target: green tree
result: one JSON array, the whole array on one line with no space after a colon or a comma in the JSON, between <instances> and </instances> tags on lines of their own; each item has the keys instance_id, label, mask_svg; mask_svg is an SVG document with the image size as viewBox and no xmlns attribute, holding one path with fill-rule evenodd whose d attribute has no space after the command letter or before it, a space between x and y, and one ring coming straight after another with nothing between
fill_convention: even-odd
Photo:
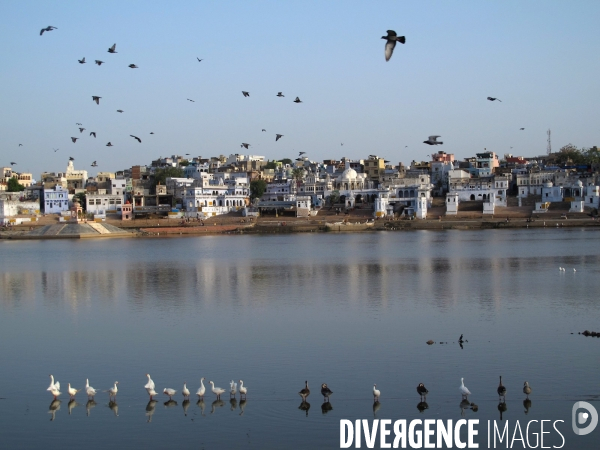
<instances>
[{"instance_id":1,"label":"green tree","mask_svg":"<svg viewBox=\"0 0 600 450\"><path fill-rule=\"evenodd\" d=\"M268 161L266 165L263 167L266 169L276 169L277 165L275 161Z\"/></svg>"},{"instance_id":2,"label":"green tree","mask_svg":"<svg viewBox=\"0 0 600 450\"><path fill-rule=\"evenodd\" d=\"M304 175L304 169L300 167L293 169L292 174L292 178L298 181L302 180Z\"/></svg>"},{"instance_id":3,"label":"green tree","mask_svg":"<svg viewBox=\"0 0 600 450\"><path fill-rule=\"evenodd\" d=\"M587 164L595 165L600 164L600 151L597 146L594 146L594 147L583 150L583 151L585 158Z\"/></svg>"},{"instance_id":4,"label":"green tree","mask_svg":"<svg viewBox=\"0 0 600 450\"><path fill-rule=\"evenodd\" d=\"M291 165L293 164L292 160L288 158L285 158L281 160L281 163L285 166L287 164Z\"/></svg>"},{"instance_id":5,"label":"green tree","mask_svg":"<svg viewBox=\"0 0 600 450\"><path fill-rule=\"evenodd\" d=\"M260 198L264 193L266 189L267 185L267 184L264 180L260 179L256 180L255 180L250 183L250 187L251 199L253 199Z\"/></svg>"},{"instance_id":6,"label":"green tree","mask_svg":"<svg viewBox=\"0 0 600 450\"><path fill-rule=\"evenodd\" d=\"M183 169L175 167L168 167L164 168L157 168L154 173L154 178L155 184L159 184L164 185L166 184L166 178L179 178L183 177L184 173Z\"/></svg>"},{"instance_id":7,"label":"green tree","mask_svg":"<svg viewBox=\"0 0 600 450\"><path fill-rule=\"evenodd\" d=\"M340 198L340 194L339 190L333 190L329 196L328 195L329 204L332 206L337 203L338 203Z\"/></svg>"},{"instance_id":8,"label":"green tree","mask_svg":"<svg viewBox=\"0 0 600 450\"><path fill-rule=\"evenodd\" d=\"M179 162L179 166L181 167L185 167L189 165L190 164L189 161L185 160L183 160Z\"/></svg>"},{"instance_id":9,"label":"green tree","mask_svg":"<svg viewBox=\"0 0 600 450\"><path fill-rule=\"evenodd\" d=\"M73 201L77 200L80 204L84 212L86 211L87 204L86 197L86 193L82 192L75 194L73 198Z\"/></svg>"},{"instance_id":10,"label":"green tree","mask_svg":"<svg viewBox=\"0 0 600 450\"><path fill-rule=\"evenodd\" d=\"M19 192L24 191L25 187L21 185L18 181L16 177L11 177L8 182L7 187L7 191L10 192Z\"/></svg>"},{"instance_id":11,"label":"green tree","mask_svg":"<svg viewBox=\"0 0 600 450\"><path fill-rule=\"evenodd\" d=\"M585 157L581 150L575 146L569 143L560 149L556 158L557 163L566 164L566 163L573 164L585 164Z\"/></svg>"}]
</instances>

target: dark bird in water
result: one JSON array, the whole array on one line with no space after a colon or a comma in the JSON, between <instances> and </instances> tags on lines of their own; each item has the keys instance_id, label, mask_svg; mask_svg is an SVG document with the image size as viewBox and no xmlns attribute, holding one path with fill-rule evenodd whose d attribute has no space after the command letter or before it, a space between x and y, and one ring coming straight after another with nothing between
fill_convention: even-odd
<instances>
[{"instance_id":1,"label":"dark bird in water","mask_svg":"<svg viewBox=\"0 0 600 450\"><path fill-rule=\"evenodd\" d=\"M96 132L90 132L90 136L94 136L92 137L96 138Z\"/></svg>"},{"instance_id":2,"label":"dark bird in water","mask_svg":"<svg viewBox=\"0 0 600 450\"><path fill-rule=\"evenodd\" d=\"M86 129L82 127L79 128L81 134L82 133L84 133L82 132Z\"/></svg>"},{"instance_id":3,"label":"dark bird in water","mask_svg":"<svg viewBox=\"0 0 600 450\"><path fill-rule=\"evenodd\" d=\"M296 97L294 101L295 103L299 103L303 102L298 98L300 97Z\"/></svg>"},{"instance_id":4,"label":"dark bird in water","mask_svg":"<svg viewBox=\"0 0 600 450\"><path fill-rule=\"evenodd\" d=\"M74 161L75 159L76 158L70 157L69 156L69 161Z\"/></svg>"},{"instance_id":5,"label":"dark bird in water","mask_svg":"<svg viewBox=\"0 0 600 450\"><path fill-rule=\"evenodd\" d=\"M109 53L117 53L115 49L116 49L116 44L116 43L112 45L114 46L111 46L108 50Z\"/></svg>"},{"instance_id":6,"label":"dark bird in water","mask_svg":"<svg viewBox=\"0 0 600 450\"><path fill-rule=\"evenodd\" d=\"M46 31L51 31L58 28L54 27L55 26L49 26L45 28L42 28L40 32L40 36Z\"/></svg>"},{"instance_id":7,"label":"dark bird in water","mask_svg":"<svg viewBox=\"0 0 600 450\"><path fill-rule=\"evenodd\" d=\"M429 136L428 140L422 142L430 145L434 145L443 144L443 142L439 141L437 141L437 138L442 136L436 135L432 135L434 136Z\"/></svg>"},{"instance_id":8,"label":"dark bird in water","mask_svg":"<svg viewBox=\"0 0 600 450\"><path fill-rule=\"evenodd\" d=\"M249 92L245 91L242 91L243 96L245 97L249 97L250 93L249 95Z\"/></svg>"},{"instance_id":9,"label":"dark bird in water","mask_svg":"<svg viewBox=\"0 0 600 450\"><path fill-rule=\"evenodd\" d=\"M527 397L528 400L528 395L531 394L532 390L527 381L524 382L523 393L525 393Z\"/></svg>"},{"instance_id":10,"label":"dark bird in water","mask_svg":"<svg viewBox=\"0 0 600 450\"><path fill-rule=\"evenodd\" d=\"M525 128L520 128L520 130L525 130Z\"/></svg>"},{"instance_id":11,"label":"dark bird in water","mask_svg":"<svg viewBox=\"0 0 600 450\"><path fill-rule=\"evenodd\" d=\"M93 101L95 101L99 106L99 100L103 97L97 96L92 96Z\"/></svg>"},{"instance_id":12,"label":"dark bird in water","mask_svg":"<svg viewBox=\"0 0 600 450\"><path fill-rule=\"evenodd\" d=\"M321 386L321 394L322 394L324 398L324 402L325 400L329 401L329 398L332 393L333 395L333 392L328 388L327 384L323 383Z\"/></svg>"},{"instance_id":13,"label":"dark bird in water","mask_svg":"<svg viewBox=\"0 0 600 450\"><path fill-rule=\"evenodd\" d=\"M310 394L310 389L309 389L307 381L305 381L305 386L300 392L299 390L299 394L302 398L304 403L306 400L306 399Z\"/></svg>"},{"instance_id":14,"label":"dark bird in water","mask_svg":"<svg viewBox=\"0 0 600 450\"><path fill-rule=\"evenodd\" d=\"M279 97L286 97L281 93L283 92L278 92L276 96Z\"/></svg>"},{"instance_id":15,"label":"dark bird in water","mask_svg":"<svg viewBox=\"0 0 600 450\"><path fill-rule=\"evenodd\" d=\"M191 102L196 102L193 100L188 98L187 100Z\"/></svg>"},{"instance_id":16,"label":"dark bird in water","mask_svg":"<svg viewBox=\"0 0 600 450\"><path fill-rule=\"evenodd\" d=\"M246 148L247 149L249 148L250 144L246 143L242 143L241 146L242 147Z\"/></svg>"},{"instance_id":17,"label":"dark bird in water","mask_svg":"<svg viewBox=\"0 0 600 450\"><path fill-rule=\"evenodd\" d=\"M114 145L110 142L109 142L105 145L109 147L112 146Z\"/></svg>"},{"instance_id":18,"label":"dark bird in water","mask_svg":"<svg viewBox=\"0 0 600 450\"><path fill-rule=\"evenodd\" d=\"M500 99L492 97L487 97L487 100L492 101L496 101L496 100L500 102L503 102Z\"/></svg>"},{"instance_id":19,"label":"dark bird in water","mask_svg":"<svg viewBox=\"0 0 600 450\"><path fill-rule=\"evenodd\" d=\"M138 141L140 143L142 142L140 138L136 136L133 135L129 135Z\"/></svg>"},{"instance_id":20,"label":"dark bird in water","mask_svg":"<svg viewBox=\"0 0 600 450\"><path fill-rule=\"evenodd\" d=\"M423 401L424 398L426 401L426 397L428 393L428 391L424 385L423 383L419 383L419 384L416 389L420 396L422 401Z\"/></svg>"},{"instance_id":21,"label":"dark bird in water","mask_svg":"<svg viewBox=\"0 0 600 450\"><path fill-rule=\"evenodd\" d=\"M131 64L127 67L134 69L134 68L138 68L139 67L134 64Z\"/></svg>"},{"instance_id":22,"label":"dark bird in water","mask_svg":"<svg viewBox=\"0 0 600 450\"><path fill-rule=\"evenodd\" d=\"M405 43L405 36L397 36L397 33L393 30L387 30L387 36L382 36L381 39L386 39L385 50L385 58L388 62L392 56L397 41L403 44Z\"/></svg>"},{"instance_id":23,"label":"dark bird in water","mask_svg":"<svg viewBox=\"0 0 600 450\"><path fill-rule=\"evenodd\" d=\"M99 65L100 66L105 62L100 60L95 60L95 64Z\"/></svg>"},{"instance_id":24,"label":"dark bird in water","mask_svg":"<svg viewBox=\"0 0 600 450\"><path fill-rule=\"evenodd\" d=\"M78 60L79 63L82 64L86 63L85 58L84 56L81 60Z\"/></svg>"},{"instance_id":25,"label":"dark bird in water","mask_svg":"<svg viewBox=\"0 0 600 450\"><path fill-rule=\"evenodd\" d=\"M198 62L200 62L204 59L201 59L197 57Z\"/></svg>"},{"instance_id":26,"label":"dark bird in water","mask_svg":"<svg viewBox=\"0 0 600 450\"><path fill-rule=\"evenodd\" d=\"M15 162L10 162L11 166L14 165L18 164Z\"/></svg>"},{"instance_id":27,"label":"dark bird in water","mask_svg":"<svg viewBox=\"0 0 600 450\"><path fill-rule=\"evenodd\" d=\"M96 161L92 161L94 162L90 165L93 167L97 167L97 162Z\"/></svg>"},{"instance_id":28,"label":"dark bird in water","mask_svg":"<svg viewBox=\"0 0 600 450\"><path fill-rule=\"evenodd\" d=\"M76 140L80 138L72 137L71 138L72 142L75 143L76 143Z\"/></svg>"},{"instance_id":29,"label":"dark bird in water","mask_svg":"<svg viewBox=\"0 0 600 450\"><path fill-rule=\"evenodd\" d=\"M125 112L124 111L120 109L118 110L116 111L120 113L121 113Z\"/></svg>"},{"instance_id":30,"label":"dark bird in water","mask_svg":"<svg viewBox=\"0 0 600 450\"><path fill-rule=\"evenodd\" d=\"M503 386L502 381L502 376L500 376L500 380L499 385L497 389L497 392L500 398L502 398L504 401L505 403L506 399L506 394L507 390L505 386Z\"/></svg>"},{"instance_id":31,"label":"dark bird in water","mask_svg":"<svg viewBox=\"0 0 600 450\"><path fill-rule=\"evenodd\" d=\"M276 141L277 141L282 137L284 136L280 134L276 134Z\"/></svg>"}]
</instances>

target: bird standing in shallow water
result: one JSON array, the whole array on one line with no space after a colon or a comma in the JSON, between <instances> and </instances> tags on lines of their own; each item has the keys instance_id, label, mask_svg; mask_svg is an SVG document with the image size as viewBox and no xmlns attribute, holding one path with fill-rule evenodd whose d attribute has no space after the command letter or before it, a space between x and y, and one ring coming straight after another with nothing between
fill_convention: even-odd
<instances>
[{"instance_id":1,"label":"bird standing in shallow water","mask_svg":"<svg viewBox=\"0 0 600 450\"><path fill-rule=\"evenodd\" d=\"M213 381L209 381L212 387L211 389L214 394L216 395L218 401L219 399L220 401L220 395L224 393L225 391L225 389L219 387L215 387Z\"/></svg>"},{"instance_id":2,"label":"bird standing in shallow water","mask_svg":"<svg viewBox=\"0 0 600 450\"><path fill-rule=\"evenodd\" d=\"M163 391L164 394L168 396L169 396L169 401L172 400L172 396L176 394L176 390L175 390L171 388L165 388Z\"/></svg>"},{"instance_id":3,"label":"bird standing in shallow water","mask_svg":"<svg viewBox=\"0 0 600 450\"><path fill-rule=\"evenodd\" d=\"M373 387L373 392L374 400L378 402L379 400L380 394L380 390L379 390L376 388L377 386L375 383Z\"/></svg>"},{"instance_id":4,"label":"bird standing in shallow water","mask_svg":"<svg viewBox=\"0 0 600 450\"><path fill-rule=\"evenodd\" d=\"M109 400L112 399L116 401L116 396L118 391L117 384L119 384L119 382L117 381L115 381L114 386L106 391L107 392L109 393Z\"/></svg>"},{"instance_id":5,"label":"bird standing in shallow water","mask_svg":"<svg viewBox=\"0 0 600 450\"><path fill-rule=\"evenodd\" d=\"M332 393L333 395L333 393L328 387L326 383L323 383L321 387L321 393L326 401L329 402L329 398Z\"/></svg>"},{"instance_id":6,"label":"bird standing in shallow water","mask_svg":"<svg viewBox=\"0 0 600 450\"><path fill-rule=\"evenodd\" d=\"M530 393L531 395L532 390L527 381L524 382L523 393L525 393L527 397L527 400Z\"/></svg>"},{"instance_id":7,"label":"bird standing in shallow water","mask_svg":"<svg viewBox=\"0 0 600 450\"><path fill-rule=\"evenodd\" d=\"M200 388L197 390L196 394L199 398L203 398L205 393L205 387L203 383L204 378L203 376L200 380L201 384Z\"/></svg>"},{"instance_id":8,"label":"bird standing in shallow water","mask_svg":"<svg viewBox=\"0 0 600 450\"><path fill-rule=\"evenodd\" d=\"M468 398L468 395L471 395L471 393L464 385L464 378L461 378L461 385L459 388L460 391L463 398Z\"/></svg>"},{"instance_id":9,"label":"bird standing in shallow water","mask_svg":"<svg viewBox=\"0 0 600 450\"><path fill-rule=\"evenodd\" d=\"M385 58L388 62L392 56L397 41L403 44L405 43L405 36L397 36L397 33L393 30L387 30L387 36L382 36L381 39L386 39L385 50Z\"/></svg>"},{"instance_id":10,"label":"bird standing in shallow water","mask_svg":"<svg viewBox=\"0 0 600 450\"><path fill-rule=\"evenodd\" d=\"M505 396L507 391L505 386L502 383L502 376L500 376L500 380L499 385L497 389L497 392L500 398L504 399L504 401L506 400Z\"/></svg>"},{"instance_id":11,"label":"bird standing in shallow water","mask_svg":"<svg viewBox=\"0 0 600 450\"><path fill-rule=\"evenodd\" d=\"M419 383L419 384L416 389L417 389L417 391L421 397L421 400L425 399L426 401L426 397L428 393L428 391L424 385L423 383Z\"/></svg>"},{"instance_id":12,"label":"bird standing in shallow water","mask_svg":"<svg viewBox=\"0 0 600 450\"><path fill-rule=\"evenodd\" d=\"M68 383L68 392L71 399L72 399L75 397L76 393L80 391L81 390L76 389L71 387L70 383Z\"/></svg>"},{"instance_id":13,"label":"bird standing in shallow water","mask_svg":"<svg viewBox=\"0 0 600 450\"><path fill-rule=\"evenodd\" d=\"M233 398L235 398L237 393L237 383L232 380L231 379L230 386L230 399Z\"/></svg>"},{"instance_id":14,"label":"bird standing in shallow water","mask_svg":"<svg viewBox=\"0 0 600 450\"><path fill-rule=\"evenodd\" d=\"M183 398L189 398L190 394L190 392L186 385L186 383L185 381L183 387L182 391L182 395L185 397Z\"/></svg>"},{"instance_id":15,"label":"bird standing in shallow water","mask_svg":"<svg viewBox=\"0 0 600 450\"><path fill-rule=\"evenodd\" d=\"M304 403L306 400L306 399L310 394L310 389L309 389L307 381L305 381L305 386L300 392L299 390L299 394L302 398Z\"/></svg>"},{"instance_id":16,"label":"bird standing in shallow water","mask_svg":"<svg viewBox=\"0 0 600 450\"><path fill-rule=\"evenodd\" d=\"M243 384L243 380L239 380L240 386L239 390L240 392L240 401L242 400L242 396L243 396L245 400L247 392L247 386L246 388ZM241 404L240 402L240 406L241 408Z\"/></svg>"},{"instance_id":17,"label":"bird standing in shallow water","mask_svg":"<svg viewBox=\"0 0 600 450\"><path fill-rule=\"evenodd\" d=\"M97 390L90 386L89 383L89 379L86 379L86 385L85 387L87 396L89 401L90 399L93 401L95 394L96 396Z\"/></svg>"}]
</instances>

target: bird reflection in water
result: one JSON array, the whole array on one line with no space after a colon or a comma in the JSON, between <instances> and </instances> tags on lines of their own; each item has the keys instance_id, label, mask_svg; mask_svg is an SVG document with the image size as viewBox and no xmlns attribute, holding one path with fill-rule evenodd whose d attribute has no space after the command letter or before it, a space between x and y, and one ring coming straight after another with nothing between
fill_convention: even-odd
<instances>
[{"instance_id":1,"label":"bird reflection in water","mask_svg":"<svg viewBox=\"0 0 600 450\"><path fill-rule=\"evenodd\" d=\"M76 402L76 400L75 399L71 399L68 403L68 414L71 415L72 411L75 407L80 406L80 404Z\"/></svg>"},{"instance_id":2,"label":"bird reflection in water","mask_svg":"<svg viewBox=\"0 0 600 450\"><path fill-rule=\"evenodd\" d=\"M328 399L328 401L325 401L321 406L321 410L323 415L327 414L329 411L333 410L333 408L331 404Z\"/></svg>"},{"instance_id":3,"label":"bird reflection in water","mask_svg":"<svg viewBox=\"0 0 600 450\"><path fill-rule=\"evenodd\" d=\"M177 401L170 399L168 401L164 402L164 407L166 408L170 408L174 407L178 405Z\"/></svg>"},{"instance_id":4,"label":"bird reflection in water","mask_svg":"<svg viewBox=\"0 0 600 450\"><path fill-rule=\"evenodd\" d=\"M91 399L87 401L86 406L86 414L89 418L91 409L95 407L97 403L92 399Z\"/></svg>"},{"instance_id":5,"label":"bird reflection in water","mask_svg":"<svg viewBox=\"0 0 600 450\"><path fill-rule=\"evenodd\" d=\"M54 399L51 403L49 407L49 411L47 411L51 414L51 418L50 421L54 421L55 417L56 411L60 410L60 408L61 400L57 399Z\"/></svg>"},{"instance_id":6,"label":"bird reflection in water","mask_svg":"<svg viewBox=\"0 0 600 450\"><path fill-rule=\"evenodd\" d=\"M200 409L202 417L203 416L205 416L204 412L206 404L205 406L205 404L204 399L199 399L196 404Z\"/></svg>"},{"instance_id":7,"label":"bird reflection in water","mask_svg":"<svg viewBox=\"0 0 600 450\"><path fill-rule=\"evenodd\" d=\"M308 412L310 408L311 404L305 401L302 401L299 407L297 408L303 411L305 411L306 415L307 418L308 416Z\"/></svg>"},{"instance_id":8,"label":"bird reflection in water","mask_svg":"<svg viewBox=\"0 0 600 450\"><path fill-rule=\"evenodd\" d=\"M117 416L118 418L118 405L116 401L110 400L108 406L114 414L116 418Z\"/></svg>"},{"instance_id":9,"label":"bird reflection in water","mask_svg":"<svg viewBox=\"0 0 600 450\"><path fill-rule=\"evenodd\" d=\"M468 400L464 399L460 402L459 406L461 410L461 416L465 417L465 410L470 408L471 404Z\"/></svg>"},{"instance_id":10,"label":"bird reflection in water","mask_svg":"<svg viewBox=\"0 0 600 450\"><path fill-rule=\"evenodd\" d=\"M507 411L507 406L505 401L503 401L499 403L497 408L500 413L500 421L504 420L503 419L503 413Z\"/></svg>"},{"instance_id":11,"label":"bird reflection in water","mask_svg":"<svg viewBox=\"0 0 600 450\"><path fill-rule=\"evenodd\" d=\"M422 413L429 408L428 403L423 401L418 403L417 408L418 409L420 413Z\"/></svg>"},{"instance_id":12,"label":"bird reflection in water","mask_svg":"<svg viewBox=\"0 0 600 450\"><path fill-rule=\"evenodd\" d=\"M240 412L240 416L244 414L246 404L247 400L245 399L241 400L240 400L239 404Z\"/></svg>"},{"instance_id":13,"label":"bird reflection in water","mask_svg":"<svg viewBox=\"0 0 600 450\"><path fill-rule=\"evenodd\" d=\"M145 414L148 418L147 422L149 423L152 421L152 417L155 411L155 407L158 402L157 400L150 400L146 406L146 412Z\"/></svg>"},{"instance_id":14,"label":"bird reflection in water","mask_svg":"<svg viewBox=\"0 0 600 450\"><path fill-rule=\"evenodd\" d=\"M235 398L231 398L229 402L231 407L230 410L233 411L236 409L237 409L238 403L237 399Z\"/></svg>"},{"instance_id":15,"label":"bird reflection in water","mask_svg":"<svg viewBox=\"0 0 600 450\"><path fill-rule=\"evenodd\" d=\"M225 402L224 401L219 399L212 402L211 407L211 414L213 414L217 408L223 407L225 404Z\"/></svg>"},{"instance_id":16,"label":"bird reflection in water","mask_svg":"<svg viewBox=\"0 0 600 450\"><path fill-rule=\"evenodd\" d=\"M523 405L525 409L524 413L527 414L528 414L530 407L531 409L532 404L531 400L527 398L523 401Z\"/></svg>"},{"instance_id":17,"label":"bird reflection in water","mask_svg":"<svg viewBox=\"0 0 600 450\"><path fill-rule=\"evenodd\" d=\"M182 403L183 410L184 412L184 416L187 416L187 412L190 405L190 401L189 399L185 399Z\"/></svg>"},{"instance_id":18,"label":"bird reflection in water","mask_svg":"<svg viewBox=\"0 0 600 450\"><path fill-rule=\"evenodd\" d=\"M377 399L373 404L373 414L374 418L376 418L376 414L379 410L381 407L381 405L379 401Z\"/></svg>"}]
</instances>

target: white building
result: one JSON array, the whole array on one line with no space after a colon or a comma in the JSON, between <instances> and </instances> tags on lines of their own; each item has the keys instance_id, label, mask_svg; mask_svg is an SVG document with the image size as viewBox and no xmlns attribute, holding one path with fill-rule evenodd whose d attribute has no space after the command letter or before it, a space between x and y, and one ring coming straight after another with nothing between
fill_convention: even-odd
<instances>
[{"instance_id":1,"label":"white building","mask_svg":"<svg viewBox=\"0 0 600 450\"><path fill-rule=\"evenodd\" d=\"M53 189L44 189L44 212L47 214L61 213L61 212L69 210L69 200L68 191L61 186L56 185Z\"/></svg>"},{"instance_id":2,"label":"white building","mask_svg":"<svg viewBox=\"0 0 600 450\"><path fill-rule=\"evenodd\" d=\"M124 202L125 195L123 191L121 194L109 194L103 189L99 189L97 193L88 193L86 196L86 213L94 215L94 218L106 218L106 214L121 214L121 209Z\"/></svg>"},{"instance_id":3,"label":"white building","mask_svg":"<svg viewBox=\"0 0 600 450\"><path fill-rule=\"evenodd\" d=\"M206 218L217 215L240 210L249 204L249 188L247 185L247 178L241 174L220 173L216 174L203 174L200 186L193 186L185 189L183 194L182 201L186 216L191 217Z\"/></svg>"}]
</instances>

